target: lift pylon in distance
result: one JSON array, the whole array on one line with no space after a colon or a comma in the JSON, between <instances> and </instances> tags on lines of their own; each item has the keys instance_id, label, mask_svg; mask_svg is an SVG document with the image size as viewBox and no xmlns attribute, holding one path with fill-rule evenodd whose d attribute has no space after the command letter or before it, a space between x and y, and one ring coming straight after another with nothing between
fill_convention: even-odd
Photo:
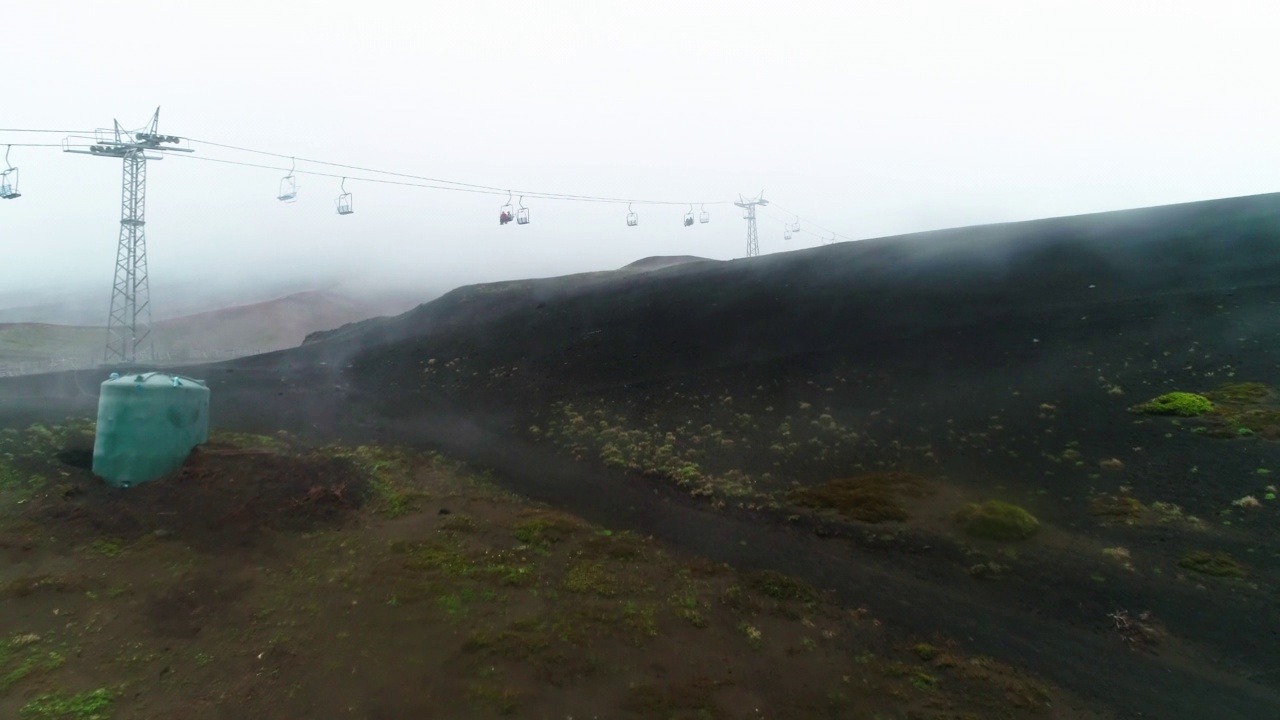
<instances>
[{"instance_id":1,"label":"lift pylon in distance","mask_svg":"<svg viewBox=\"0 0 1280 720\"><path fill-rule=\"evenodd\" d=\"M740 195L740 200L734 205L743 208L743 216L747 223L747 257L755 257L760 255L757 231L756 218L756 207L768 205L768 201L763 199L763 190L757 198L745 198Z\"/></svg>"}]
</instances>

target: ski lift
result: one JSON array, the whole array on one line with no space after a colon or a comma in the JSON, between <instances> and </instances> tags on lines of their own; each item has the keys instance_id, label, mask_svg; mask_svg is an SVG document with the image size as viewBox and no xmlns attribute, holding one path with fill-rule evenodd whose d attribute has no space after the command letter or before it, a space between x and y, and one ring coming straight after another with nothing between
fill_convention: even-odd
<instances>
[{"instance_id":1,"label":"ski lift","mask_svg":"<svg viewBox=\"0 0 1280 720\"><path fill-rule=\"evenodd\" d=\"M341 190L342 192L336 200L337 213L340 215L348 215L353 213L352 194L345 191L345 182L346 178L342 178Z\"/></svg>"},{"instance_id":2,"label":"ski lift","mask_svg":"<svg viewBox=\"0 0 1280 720\"><path fill-rule=\"evenodd\" d=\"M282 202L291 203L295 201L297 196L297 185L296 178L293 173L296 166L296 160L291 157L291 168L289 174L281 179L277 199Z\"/></svg>"},{"instance_id":3,"label":"ski lift","mask_svg":"<svg viewBox=\"0 0 1280 720\"><path fill-rule=\"evenodd\" d=\"M791 240L793 236L790 226L784 224L784 240Z\"/></svg>"},{"instance_id":4,"label":"ski lift","mask_svg":"<svg viewBox=\"0 0 1280 720\"><path fill-rule=\"evenodd\" d=\"M530 216L529 209L523 206L523 196L521 196L519 201L520 207L516 215L516 220L519 225L529 224L530 220Z\"/></svg>"},{"instance_id":5,"label":"ski lift","mask_svg":"<svg viewBox=\"0 0 1280 720\"><path fill-rule=\"evenodd\" d=\"M800 232L800 224L798 218L791 224L790 229L794 234Z\"/></svg>"},{"instance_id":6,"label":"ski lift","mask_svg":"<svg viewBox=\"0 0 1280 720\"><path fill-rule=\"evenodd\" d=\"M631 202L628 205L628 213L626 217L626 223L628 227L633 227L638 225L638 215L634 212L631 211Z\"/></svg>"},{"instance_id":7,"label":"ski lift","mask_svg":"<svg viewBox=\"0 0 1280 720\"><path fill-rule=\"evenodd\" d=\"M514 219L512 203L510 203L511 195L509 190L508 195L507 202L501 206L499 220L501 225L506 225Z\"/></svg>"},{"instance_id":8,"label":"ski lift","mask_svg":"<svg viewBox=\"0 0 1280 720\"><path fill-rule=\"evenodd\" d=\"M20 197L19 186L19 177L18 168L14 167L9 164L9 155L12 145L6 147L5 159L6 169L0 172L0 198L5 199L16 199Z\"/></svg>"},{"instance_id":9,"label":"ski lift","mask_svg":"<svg viewBox=\"0 0 1280 720\"><path fill-rule=\"evenodd\" d=\"M689 212L685 214L683 223L685 227L693 226L694 222L694 218L692 210L692 203L689 207Z\"/></svg>"},{"instance_id":10,"label":"ski lift","mask_svg":"<svg viewBox=\"0 0 1280 720\"><path fill-rule=\"evenodd\" d=\"M705 205L700 206L700 213L699 222L703 224L709 223L710 219L709 212L705 210Z\"/></svg>"}]
</instances>

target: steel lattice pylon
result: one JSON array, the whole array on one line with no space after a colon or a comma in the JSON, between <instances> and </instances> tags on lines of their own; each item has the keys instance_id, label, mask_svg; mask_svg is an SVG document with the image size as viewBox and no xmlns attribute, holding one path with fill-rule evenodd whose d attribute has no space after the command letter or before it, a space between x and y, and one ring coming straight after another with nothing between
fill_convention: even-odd
<instances>
[{"instance_id":1,"label":"steel lattice pylon","mask_svg":"<svg viewBox=\"0 0 1280 720\"><path fill-rule=\"evenodd\" d=\"M740 201L734 205L744 209L744 217L747 221L747 257L755 257L760 255L756 219L756 207L767 205L768 201L763 199L763 190L758 198L751 199L744 198L740 194Z\"/></svg>"},{"instance_id":2,"label":"steel lattice pylon","mask_svg":"<svg viewBox=\"0 0 1280 720\"><path fill-rule=\"evenodd\" d=\"M123 157L123 169L121 223L106 343L105 362L136 363L142 350L155 362L154 346L150 341L151 311L150 307L145 234L146 159L141 149L134 149Z\"/></svg>"},{"instance_id":3,"label":"steel lattice pylon","mask_svg":"<svg viewBox=\"0 0 1280 720\"><path fill-rule=\"evenodd\" d=\"M146 164L149 159L161 159L162 156L147 156L147 150L191 152L186 148L162 147L163 143L176 144L181 138L157 134L159 107L143 130L127 131L116 121L112 130L97 131L95 142L88 151L75 149L69 140L64 142L64 151L103 157L122 158L123 169L120 229L104 359L105 363L135 364L141 359L156 362L155 350L151 337L151 313L145 232L146 183Z\"/></svg>"}]
</instances>

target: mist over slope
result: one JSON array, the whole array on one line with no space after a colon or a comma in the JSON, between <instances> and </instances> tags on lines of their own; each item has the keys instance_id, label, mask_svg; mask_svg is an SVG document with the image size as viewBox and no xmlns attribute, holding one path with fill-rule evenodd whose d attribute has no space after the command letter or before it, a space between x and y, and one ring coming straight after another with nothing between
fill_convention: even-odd
<instances>
[{"instance_id":1,"label":"mist over slope","mask_svg":"<svg viewBox=\"0 0 1280 720\"><path fill-rule=\"evenodd\" d=\"M394 363L396 355L481 356L492 363L519 363L550 384L625 383L645 378L838 348L856 359L898 353L916 337L954 340L955 352L965 352L971 336L1006 335L1009 342L985 349L1011 361L1053 362L1054 336L1035 337L1036 322L1052 317L1070 323L1061 332L1100 339L1116 337L1115 323L1134 323L1153 334L1177 334L1187 314L1205 309L1204 294L1227 296L1272 288L1280 260L1275 250L1280 233L1280 195L1266 195L1172 206L942 231L836 245L742 260L688 264L650 272L580 276L463 287L399 317L366 324L359 331L334 339L333 352L358 354L378 346L378 363ZM1244 326L1223 323L1200 342L1237 342L1241 331L1264 332L1266 311L1242 308ZM915 357L913 363L946 360ZM1108 314L1089 316L1095 306Z\"/></svg>"}]
</instances>

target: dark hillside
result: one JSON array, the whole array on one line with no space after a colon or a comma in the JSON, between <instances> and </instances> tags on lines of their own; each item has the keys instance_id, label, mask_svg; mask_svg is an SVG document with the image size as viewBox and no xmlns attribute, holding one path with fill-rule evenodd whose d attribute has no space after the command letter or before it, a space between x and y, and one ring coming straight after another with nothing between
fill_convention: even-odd
<instances>
[{"instance_id":1,"label":"dark hillside","mask_svg":"<svg viewBox=\"0 0 1280 720\"><path fill-rule=\"evenodd\" d=\"M1279 719L1280 553L1272 471L1280 470L1279 345L1273 318L1280 292L1280 195L1264 196L926 233L739 260L461 288L399 317L361 323L315 338L302 348L189 371L211 379L215 421L241 430L295 429L317 435L405 440L442 449L491 468L510 487L602 522L655 535L719 560L799 574L915 634L953 637L969 650L1017 663L1125 717ZM872 482L890 471L915 490L891 516L854 516L803 504L839 480ZM0 383L0 413L18 420L91 407L93 398L66 376L46 376L26 384ZM973 539L958 528L955 512L965 504L995 499L1018 504L1040 519L1038 534L1016 544ZM1180 419L1136 415L1129 408L1168 391L1215 393L1221 399L1214 415ZM1212 576L1195 570L1197 553L1239 559L1243 577Z\"/></svg>"}]
</instances>

